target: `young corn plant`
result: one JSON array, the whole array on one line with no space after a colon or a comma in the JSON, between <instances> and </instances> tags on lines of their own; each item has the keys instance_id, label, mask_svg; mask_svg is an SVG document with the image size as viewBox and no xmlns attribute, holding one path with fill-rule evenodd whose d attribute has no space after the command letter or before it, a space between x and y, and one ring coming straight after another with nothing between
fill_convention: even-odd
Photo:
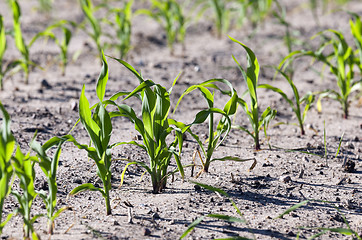
<instances>
[{"instance_id":1,"label":"young corn plant","mask_svg":"<svg viewBox=\"0 0 362 240\"><path fill-rule=\"evenodd\" d=\"M18 200L19 206L16 212L21 214L23 218L24 224L24 239L30 239L30 232L33 239L40 239L34 229L33 225L37 218L38 218L42 215L31 216L31 210L32 204L37 195L37 193L34 188L35 173L34 166L35 162L33 162L29 154L25 155L22 152L19 146L18 146L15 154L12 158L12 165L14 169L15 173L19 179L20 184L20 188L22 191L22 193L14 190L11 192L16 198Z\"/></svg>"},{"instance_id":2,"label":"young corn plant","mask_svg":"<svg viewBox=\"0 0 362 240\"><path fill-rule=\"evenodd\" d=\"M288 75L287 74L283 72L278 70L278 71L288 82L293 91L293 98L289 98L285 92L284 92L280 89L274 86L272 86L268 84L264 84L258 85L258 88L262 88L269 89L281 95L288 103L292 109L292 110L297 118L299 127L301 132L301 135L305 135L304 124L306 117L307 113L314 101L315 97L311 92L307 92L301 99L299 93L299 92L295 85ZM302 104L305 104L304 111L302 108Z\"/></svg>"},{"instance_id":3,"label":"young corn plant","mask_svg":"<svg viewBox=\"0 0 362 240\"><path fill-rule=\"evenodd\" d=\"M256 150L260 150L259 134L262 127L264 127L264 132L266 136L266 130L269 123L276 115L276 111L269 107L259 116L259 110L258 103L257 94L256 90L258 85L259 71L260 70L259 63L253 51L245 45L237 40L229 36L231 40L237 43L245 49L247 53L247 70L245 71L233 55L234 60L237 64L242 74L248 89L248 93L250 97L250 108L248 105L242 98L238 98L238 102L242 107L246 113L251 124L253 131L249 131L249 130L241 126L233 126L237 129L244 131L251 136L254 140Z\"/></svg>"},{"instance_id":4,"label":"young corn plant","mask_svg":"<svg viewBox=\"0 0 362 240\"><path fill-rule=\"evenodd\" d=\"M100 58L102 59L102 50L101 39L100 39L102 34L100 22L94 15L97 9L97 8L93 6L92 0L80 0L81 7L84 14L87 20L91 26L92 28L92 32L89 32L84 26L84 31L90 36L96 45Z\"/></svg>"},{"instance_id":5,"label":"young corn plant","mask_svg":"<svg viewBox=\"0 0 362 240\"><path fill-rule=\"evenodd\" d=\"M347 119L349 114L349 98L352 93L362 87L362 80L353 81L354 77L354 66L356 63L356 59L353 51L346 41L342 33L331 29L329 29L318 34L319 35L326 33L331 33L332 37L327 42L323 43L317 51L295 51L291 53L283 60L279 66L285 68L288 62L289 61L298 57L306 56L310 56L319 61L324 63L330 68L330 72L336 77L339 91L331 90L329 89L322 92L319 97L317 104L319 112L322 109L321 100L326 97L332 98L340 103L344 114L344 118ZM329 44L333 49L332 53L323 54L323 52Z\"/></svg>"},{"instance_id":6,"label":"young corn plant","mask_svg":"<svg viewBox=\"0 0 362 240\"><path fill-rule=\"evenodd\" d=\"M71 142L80 149L86 150L89 158L91 158L95 163L97 167L97 174L103 184L103 188L96 187L90 183L86 183L79 186L72 190L68 195L73 195L86 190L100 192L104 198L106 203L106 214L111 215L110 195L112 174L111 173L111 149L110 140L112 132L112 127L111 118L103 103L108 79L108 65L102 52L102 58L103 66L97 82L96 91L99 101L95 106L91 107L88 100L85 95L85 87L83 86L79 102L79 115L81 123L86 130L91 141L89 146L78 143L71 135L67 135L61 138Z\"/></svg>"},{"instance_id":7,"label":"young corn plant","mask_svg":"<svg viewBox=\"0 0 362 240\"><path fill-rule=\"evenodd\" d=\"M13 173L13 168L11 162L11 158L15 149L15 139L11 132L10 123L11 123L9 115L0 101L0 107L3 117L2 126L0 130L0 171L1 169L0 176L0 234L2 234L2 229L11 218L13 214L9 214L4 221L2 221L3 207L4 201L9 194L11 187L10 181Z\"/></svg>"},{"instance_id":8,"label":"young corn plant","mask_svg":"<svg viewBox=\"0 0 362 240\"><path fill-rule=\"evenodd\" d=\"M39 195L43 200L45 204L47 210L48 226L48 234L53 234L55 225L54 221L61 213L67 209L67 207L63 207L56 211L57 197L57 180L56 176L61 152L61 148L64 141L58 138L52 138L43 145L33 139L30 145L32 149L36 152L37 156L37 161L47 180L48 186L48 193L44 191L40 191ZM52 158L47 155L47 151L54 146L57 146L54 156Z\"/></svg>"},{"instance_id":9,"label":"young corn plant","mask_svg":"<svg viewBox=\"0 0 362 240\"><path fill-rule=\"evenodd\" d=\"M150 174L152 183L153 193L160 193L165 189L168 177L172 172L167 171L173 154L179 171L183 178L184 172L180 159L183 140L182 136L186 129L181 129L182 125L169 118L170 106L170 95L172 88L167 91L164 87L149 80L144 80L142 76L129 64L119 59L113 58L123 65L137 77L141 84L129 93L119 92L112 97L105 103L119 107L118 111L112 112L112 116L120 116L127 117L134 125L135 129L141 136L143 143L139 143L135 141L118 143L117 145L126 144L130 144L138 146L147 153L149 160L149 164L139 161L131 161L127 164L122 173L122 183L125 173L129 165L135 164L140 165ZM118 97L128 95L123 100L133 97L142 101L141 114L140 119L132 108L124 104L118 104L114 102ZM176 83L176 78L173 85Z\"/></svg>"},{"instance_id":10,"label":"young corn plant","mask_svg":"<svg viewBox=\"0 0 362 240\"><path fill-rule=\"evenodd\" d=\"M358 14L354 13L351 12L352 17L349 22L350 24L350 29L357 49L355 53L357 57L355 58L355 62L358 67L360 71L360 74L362 74L362 23L361 19Z\"/></svg>"},{"instance_id":11,"label":"young corn plant","mask_svg":"<svg viewBox=\"0 0 362 240\"><path fill-rule=\"evenodd\" d=\"M127 54L131 48L131 35L132 25L131 21L132 15L132 8L133 0L130 1L126 2L125 2L123 8L111 8L110 11L111 14L114 14L114 20L112 21L107 20L107 23L115 29L116 35L116 43L110 45L116 48L119 52L119 58L121 59L125 58ZM115 37L111 36L109 36L113 39Z\"/></svg>"},{"instance_id":12,"label":"young corn plant","mask_svg":"<svg viewBox=\"0 0 362 240\"><path fill-rule=\"evenodd\" d=\"M212 10L214 14L217 37L221 38L224 33L226 33L229 28L231 12L231 9L228 8L227 3L230 1L216 0L200 0L196 1L196 6L201 5L201 9L199 13L199 15L203 15L206 10L211 9L213 9Z\"/></svg>"},{"instance_id":13,"label":"young corn plant","mask_svg":"<svg viewBox=\"0 0 362 240\"><path fill-rule=\"evenodd\" d=\"M246 224L249 228L249 225L244 216L240 210L230 196L226 192L221 189L205 184L191 181L191 183L195 184L210 191L217 193L225 197L230 201L236 212L239 216L237 217L227 215L223 214L215 214L211 213L204 216L198 218L190 224L185 232L181 235L180 239L182 239L186 237L191 231L207 217L215 219L224 221L230 223L241 223ZM235 239L252 240L249 238L239 236L236 236L232 238L227 238L230 239ZM255 235L253 233L253 237L252 239L256 239Z\"/></svg>"},{"instance_id":14,"label":"young corn plant","mask_svg":"<svg viewBox=\"0 0 362 240\"><path fill-rule=\"evenodd\" d=\"M255 26L264 20L268 15L271 11L273 0L251 0L249 2L251 9L251 16L250 16L253 26Z\"/></svg>"},{"instance_id":15,"label":"young corn plant","mask_svg":"<svg viewBox=\"0 0 362 240\"><path fill-rule=\"evenodd\" d=\"M174 111L176 111L177 107L183 98L185 96L195 90L199 90L207 102L208 106L207 112L204 110L198 113L199 114L203 113L208 115L209 125L209 131L208 144L206 150L202 142L196 134L192 133L190 128L187 130L191 135L197 142L202 151L205 160L204 162L199 152L202 165L202 170L197 176L203 172L208 172L210 164L214 161L224 161L228 160L239 161L245 161L254 160L254 164L256 163L255 159L241 159L237 157L229 156L225 156L221 158L213 158L212 156L214 152L226 138L229 133L231 129L231 122L230 117L235 114L237 107L238 97L236 92L233 88L230 82L224 79L212 79L199 84L190 86L188 89L186 89L179 99ZM230 95L230 99L225 105L223 109L215 108L214 103L214 92L211 92L208 88L220 91L224 94ZM229 87L230 91L225 91L219 88L215 83L222 83ZM215 113L219 114L222 116L217 125L215 131L214 118Z\"/></svg>"},{"instance_id":16,"label":"young corn plant","mask_svg":"<svg viewBox=\"0 0 362 240\"><path fill-rule=\"evenodd\" d=\"M53 0L38 0L40 9L41 11L46 13L52 10L53 2Z\"/></svg>"},{"instance_id":17,"label":"young corn plant","mask_svg":"<svg viewBox=\"0 0 362 240\"><path fill-rule=\"evenodd\" d=\"M164 29L166 33L168 47L170 48L171 56L174 52L174 44L178 41L184 45L184 41L186 32L186 19L181 6L176 0L151 0L152 5L150 9L141 9L136 12L136 14L144 14L152 18L158 22Z\"/></svg>"},{"instance_id":18,"label":"young corn plant","mask_svg":"<svg viewBox=\"0 0 362 240\"><path fill-rule=\"evenodd\" d=\"M20 60L16 60L11 62L6 65L5 64L3 59L5 51L6 51L7 45L5 30L5 28L3 22L3 17L4 16L0 15L0 90L4 90L3 83L4 79L6 74L20 64L21 62Z\"/></svg>"},{"instance_id":19,"label":"young corn plant","mask_svg":"<svg viewBox=\"0 0 362 240\"><path fill-rule=\"evenodd\" d=\"M33 38L29 44L31 46L38 38L43 37L50 38L54 40L56 44L60 49L61 67L62 75L64 76L65 75L66 67L68 63L68 48L70 41L72 37L72 33L70 29L66 26L69 22L65 20L62 20L48 27L43 31L39 33L35 36ZM63 35L62 39L58 38L54 32L57 28L62 30Z\"/></svg>"},{"instance_id":20,"label":"young corn plant","mask_svg":"<svg viewBox=\"0 0 362 240\"><path fill-rule=\"evenodd\" d=\"M20 20L21 16L21 10L17 0L11 0L11 3L13 15L13 24L14 32L15 44L22 56L22 58L18 63L22 68L24 70L25 76L25 84L28 84L29 78L30 65L36 65L30 61L29 52L29 48L30 46L26 44L24 39L22 35L21 24Z\"/></svg>"}]
</instances>

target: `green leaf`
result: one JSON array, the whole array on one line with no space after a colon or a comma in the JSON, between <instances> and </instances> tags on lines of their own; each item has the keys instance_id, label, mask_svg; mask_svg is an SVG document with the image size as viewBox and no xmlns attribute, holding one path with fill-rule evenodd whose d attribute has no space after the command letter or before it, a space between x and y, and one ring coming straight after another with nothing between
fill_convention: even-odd
<instances>
[{"instance_id":1,"label":"green leaf","mask_svg":"<svg viewBox=\"0 0 362 240\"><path fill-rule=\"evenodd\" d=\"M102 193L103 196L104 192L103 189L95 187L93 184L89 183L84 183L86 184L83 184L79 186L78 186L72 190L69 194L70 196L75 195L83 191L89 190L90 191L97 191Z\"/></svg>"},{"instance_id":2,"label":"green leaf","mask_svg":"<svg viewBox=\"0 0 362 240\"><path fill-rule=\"evenodd\" d=\"M106 90L106 86L108 79L108 65L104 54L102 50L102 68L98 78L96 89L97 95L101 103L103 101L105 94Z\"/></svg>"},{"instance_id":3,"label":"green leaf","mask_svg":"<svg viewBox=\"0 0 362 240\"><path fill-rule=\"evenodd\" d=\"M129 70L137 77L140 82L141 83L145 81L142 77L131 65L124 61L120 59L115 58L110 56L107 56L117 61L127 68Z\"/></svg>"},{"instance_id":4,"label":"green leaf","mask_svg":"<svg viewBox=\"0 0 362 240\"><path fill-rule=\"evenodd\" d=\"M307 200L303 201L294 205L293 206L289 208L281 214L274 219L281 218L285 215L288 214L293 211L309 203L310 201L311 200Z\"/></svg>"},{"instance_id":5,"label":"green leaf","mask_svg":"<svg viewBox=\"0 0 362 240\"><path fill-rule=\"evenodd\" d=\"M63 207L57 210L52 217L52 220L54 220L58 217L59 217L60 214L66 210L70 209L68 208L70 207L66 206L64 207Z\"/></svg>"},{"instance_id":6,"label":"green leaf","mask_svg":"<svg viewBox=\"0 0 362 240\"><path fill-rule=\"evenodd\" d=\"M224 196L229 197L229 196L226 192L221 189L214 187L210 185L205 184L193 181L189 181L194 184L199 185L199 186L214 192L217 192Z\"/></svg>"},{"instance_id":7,"label":"green leaf","mask_svg":"<svg viewBox=\"0 0 362 240\"><path fill-rule=\"evenodd\" d=\"M79 102L79 115L83 126L84 126L88 133L98 152L101 148L102 150L102 145L99 138L100 138L99 133L100 135L100 128L92 118L92 114L90 108L90 106L88 100L85 95L85 86L83 86Z\"/></svg>"},{"instance_id":8,"label":"green leaf","mask_svg":"<svg viewBox=\"0 0 362 240\"><path fill-rule=\"evenodd\" d=\"M180 239L182 239L187 236L187 234L193 230L200 222L202 222L205 217L206 216L203 216L198 218L190 224L185 232L181 235Z\"/></svg>"},{"instance_id":9,"label":"green leaf","mask_svg":"<svg viewBox=\"0 0 362 240\"><path fill-rule=\"evenodd\" d=\"M242 219L235 217L225 215L221 214L210 214L206 215L209 217L216 218L222 220L224 220L230 222L247 223L246 222L244 219Z\"/></svg>"},{"instance_id":10,"label":"green leaf","mask_svg":"<svg viewBox=\"0 0 362 240\"><path fill-rule=\"evenodd\" d=\"M4 16L0 15L0 67L2 63L3 56L6 50L6 43L5 28L3 24L3 17ZM0 69L0 73L2 70L3 69ZM0 80L1 82L1 78Z\"/></svg>"}]
</instances>

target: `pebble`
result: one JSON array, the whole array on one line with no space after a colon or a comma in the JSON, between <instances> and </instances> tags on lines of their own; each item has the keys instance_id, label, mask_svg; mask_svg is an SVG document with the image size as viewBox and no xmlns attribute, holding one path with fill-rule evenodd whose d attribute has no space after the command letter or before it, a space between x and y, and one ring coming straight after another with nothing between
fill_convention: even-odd
<instances>
[{"instance_id":1,"label":"pebble","mask_svg":"<svg viewBox=\"0 0 362 240\"><path fill-rule=\"evenodd\" d=\"M152 216L152 218L153 220L158 219L160 219L160 217L158 213L154 213Z\"/></svg>"},{"instance_id":2,"label":"pebble","mask_svg":"<svg viewBox=\"0 0 362 240\"><path fill-rule=\"evenodd\" d=\"M52 87L48 82L46 79L43 79L41 82L41 87L47 89L51 89Z\"/></svg>"},{"instance_id":3,"label":"pebble","mask_svg":"<svg viewBox=\"0 0 362 240\"><path fill-rule=\"evenodd\" d=\"M353 143L352 142L348 142L346 145L346 148L351 149L355 149L355 147Z\"/></svg>"},{"instance_id":4,"label":"pebble","mask_svg":"<svg viewBox=\"0 0 362 240\"><path fill-rule=\"evenodd\" d=\"M70 107L71 105L71 110L76 111L78 106L78 103L76 101L72 101Z\"/></svg>"},{"instance_id":5,"label":"pebble","mask_svg":"<svg viewBox=\"0 0 362 240\"><path fill-rule=\"evenodd\" d=\"M144 236L150 236L151 234L151 230L147 228L145 228L144 231Z\"/></svg>"},{"instance_id":6,"label":"pebble","mask_svg":"<svg viewBox=\"0 0 362 240\"><path fill-rule=\"evenodd\" d=\"M292 180L290 176L286 175L288 176L280 176L279 181L283 182L284 183L292 182L290 181Z\"/></svg>"}]
</instances>

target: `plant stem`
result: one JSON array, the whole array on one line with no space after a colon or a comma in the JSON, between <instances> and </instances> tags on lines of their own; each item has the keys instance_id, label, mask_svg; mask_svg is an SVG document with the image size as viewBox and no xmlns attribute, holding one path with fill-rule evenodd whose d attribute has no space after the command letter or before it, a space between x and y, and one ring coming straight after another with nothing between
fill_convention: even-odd
<instances>
[{"instance_id":1,"label":"plant stem","mask_svg":"<svg viewBox=\"0 0 362 240\"><path fill-rule=\"evenodd\" d=\"M259 131L255 131L255 139L254 137L255 143L255 150L261 150L260 146L259 137Z\"/></svg>"},{"instance_id":2,"label":"plant stem","mask_svg":"<svg viewBox=\"0 0 362 240\"><path fill-rule=\"evenodd\" d=\"M204 172L208 172L209 167L213 150L212 147L213 147L212 144L214 136L213 129L213 121L214 117L212 112L209 116L209 139L207 153L205 164L204 163L203 170Z\"/></svg>"},{"instance_id":3,"label":"plant stem","mask_svg":"<svg viewBox=\"0 0 362 240\"><path fill-rule=\"evenodd\" d=\"M106 198L105 196L106 206L106 215L110 215L112 214L110 202L109 190L108 186L105 186L105 192Z\"/></svg>"}]
</instances>

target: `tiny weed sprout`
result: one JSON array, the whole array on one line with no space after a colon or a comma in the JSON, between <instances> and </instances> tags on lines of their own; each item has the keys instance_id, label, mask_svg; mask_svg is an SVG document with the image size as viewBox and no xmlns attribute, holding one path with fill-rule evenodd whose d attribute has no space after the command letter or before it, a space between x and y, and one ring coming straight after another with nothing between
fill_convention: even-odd
<instances>
[{"instance_id":1,"label":"tiny weed sprout","mask_svg":"<svg viewBox=\"0 0 362 240\"><path fill-rule=\"evenodd\" d=\"M21 24L20 20L21 16L21 10L17 0L11 0L11 4L13 13L13 23L14 33L15 43L23 58L19 64L23 69L25 73L25 83L28 84L29 76L29 69L31 64L32 64L29 57L29 46L26 44L22 35Z\"/></svg>"},{"instance_id":2,"label":"tiny weed sprout","mask_svg":"<svg viewBox=\"0 0 362 240\"><path fill-rule=\"evenodd\" d=\"M283 72L279 70L278 71L288 82L293 91L294 96L294 99L288 97L286 93L285 93L280 89L276 87L272 86L268 84L262 84L257 86L260 88L264 88L269 89L277 93L278 93L285 99L292 109L292 110L297 118L299 127L301 132L301 135L305 135L304 124L306 117L306 115L311 106L314 101L315 97L314 96L311 92L307 92L301 99L297 88L291 79ZM304 110L303 111L300 105L305 104Z\"/></svg>"},{"instance_id":3,"label":"tiny weed sprout","mask_svg":"<svg viewBox=\"0 0 362 240\"><path fill-rule=\"evenodd\" d=\"M151 9L141 9L136 12L138 14L144 14L156 20L164 29L166 33L168 47L170 48L171 56L174 52L174 44L178 39L183 45L186 32L186 24L185 17L183 13L182 8L179 3L175 0L169 0L163 1L155 0L151 0L152 4Z\"/></svg>"},{"instance_id":4,"label":"tiny weed sprout","mask_svg":"<svg viewBox=\"0 0 362 240\"><path fill-rule=\"evenodd\" d=\"M110 198L109 194L111 189L111 149L110 140L112 132L112 126L110 114L107 111L103 102L106 89L106 85L108 80L108 65L102 52L102 58L103 66L97 82L96 91L99 101L94 108L90 106L89 102L85 95L85 87L83 86L79 102L79 113L80 121L86 130L91 141L94 147L80 144L70 135L65 136L62 138L72 142L80 149L84 149L88 152L88 156L97 164L97 174L103 184L103 188L99 188L90 183L86 183L79 186L72 190L68 195L74 195L84 190L96 191L100 192L106 201L106 214L109 215L111 214ZM93 114L92 109L94 109Z\"/></svg>"},{"instance_id":5,"label":"tiny weed sprout","mask_svg":"<svg viewBox=\"0 0 362 240\"><path fill-rule=\"evenodd\" d=\"M2 233L2 229L11 218L13 214L9 214L3 222L2 220L4 200L8 196L11 189L10 181L13 173L13 168L11 162L11 158L15 149L15 139L11 132L10 123L11 123L9 115L0 101L0 108L3 116L2 121L2 126L0 130L0 171L1 169L0 176L0 234Z\"/></svg>"},{"instance_id":6,"label":"tiny weed sprout","mask_svg":"<svg viewBox=\"0 0 362 240\"><path fill-rule=\"evenodd\" d=\"M125 58L128 52L131 48L131 33L132 25L131 21L132 15L132 8L133 0L132 0L125 3L123 8L112 8L110 9L110 13L114 14L114 20L108 20L107 23L115 29L116 35L116 43L112 44L111 45L115 47L119 52L119 58L123 59L124 58ZM115 37L111 36L109 36L113 39Z\"/></svg>"},{"instance_id":7,"label":"tiny weed sprout","mask_svg":"<svg viewBox=\"0 0 362 240\"><path fill-rule=\"evenodd\" d=\"M143 149L147 154L149 158L149 166L145 162L137 161L130 161L125 167L121 178L123 183L124 175L128 166L135 164L140 165L150 174L153 188L153 193L160 193L165 189L167 182L167 178L171 173L167 171L173 154L179 171L183 177L184 173L180 158L183 140L183 133L187 130L180 127L184 126L169 118L170 106L170 95L172 88L167 91L164 87L149 80L144 80L140 74L129 64L119 59L113 58L123 65L135 75L140 82L140 85L127 95L124 100L134 97L142 101L142 108L141 118L138 118L134 110L130 107L124 104L119 105L114 102L118 97L126 95L124 92L120 92L111 97L107 103L118 107L118 111L112 113L111 115L127 117L133 123L135 128L142 137L143 144L134 141L128 142L123 142L116 145L129 144L135 145ZM172 86L177 82L177 77Z\"/></svg>"},{"instance_id":8,"label":"tiny weed sprout","mask_svg":"<svg viewBox=\"0 0 362 240\"><path fill-rule=\"evenodd\" d=\"M251 102L250 107L248 105L243 99L239 98L238 102L242 107L246 113L250 122L252 126L253 131L249 131L249 130L241 126L233 126L237 129L244 131L253 137L255 145L255 150L260 150L259 133L262 127L264 127L264 132L266 136L266 130L269 123L276 115L276 111L268 107L259 117L259 111L257 95L256 89L258 85L259 69L260 71L259 63L255 55L252 50L242 43L231 37L228 37L233 41L240 45L246 50L247 54L247 61L248 63L246 72L239 63L233 55L234 62L236 62L242 74L248 89L248 93L250 97Z\"/></svg>"},{"instance_id":9,"label":"tiny weed sprout","mask_svg":"<svg viewBox=\"0 0 362 240\"><path fill-rule=\"evenodd\" d=\"M17 212L21 214L23 218L24 224L24 238L29 240L30 232L33 239L40 239L34 229L33 225L37 218L38 218L42 215L35 215L33 218L31 215L31 209L33 201L36 197L37 193L34 188L35 172L34 168L35 162L32 161L29 153L26 155L24 155L18 146L16 152L12 159L12 164L15 172L19 179L20 183L21 193L12 189L12 195L14 195L18 201L19 205Z\"/></svg>"},{"instance_id":10,"label":"tiny weed sprout","mask_svg":"<svg viewBox=\"0 0 362 240\"><path fill-rule=\"evenodd\" d=\"M56 211L57 197L57 187L56 176L61 152L61 148L64 141L57 138L53 138L48 141L42 146L38 141L33 140L30 145L32 149L36 152L37 156L37 161L41 169L45 175L47 180L49 191L48 189L48 193L44 191L40 191L39 195L43 200L45 204L47 210L48 226L48 234L53 234L55 225L54 221L59 215L61 213L67 209L67 207L63 207ZM53 146L58 146L52 159L45 153Z\"/></svg>"},{"instance_id":11,"label":"tiny weed sprout","mask_svg":"<svg viewBox=\"0 0 362 240\"><path fill-rule=\"evenodd\" d=\"M43 31L34 36L29 45L32 45L37 39L41 37L45 37L53 39L58 47L60 48L60 52L61 64L62 74L64 77L65 73L66 67L68 63L68 48L72 35L72 34L71 30L67 27L66 26L68 22L66 20L62 20L48 27ZM63 34L63 38L61 39L56 37L55 33L52 31L57 28L61 29Z\"/></svg>"},{"instance_id":12,"label":"tiny weed sprout","mask_svg":"<svg viewBox=\"0 0 362 240\"><path fill-rule=\"evenodd\" d=\"M237 157L230 156L226 156L221 158L211 158L214 152L226 138L229 133L231 129L231 122L230 117L235 114L237 107L238 97L236 92L233 88L230 82L224 79L212 79L199 84L190 86L188 89L186 89L179 99L175 109L176 112L177 107L184 96L190 93L194 90L198 89L207 102L208 106L207 110L200 111L197 115L195 121L191 125L198 123L203 123L208 117L209 121L209 130L208 145L205 151L204 147L202 142L196 134L192 133L190 128L187 130L196 141L201 149L203 154L205 158L204 162L200 154L199 155L202 165L202 170L197 176L203 171L207 173L211 162L216 161L224 161L228 160L239 161L245 161L254 160L254 164L256 163L256 159L241 159ZM216 89L220 91L224 94L230 95L230 99L225 105L223 110L214 107L214 91L212 94L208 88ZM214 113L220 114L222 116L218 123L215 132L214 125ZM215 83L222 83L226 85L231 90L227 91L221 90ZM200 119L205 119L201 122Z\"/></svg>"},{"instance_id":13,"label":"tiny weed sprout","mask_svg":"<svg viewBox=\"0 0 362 240\"><path fill-rule=\"evenodd\" d=\"M227 216L229 215L221 214L215 214L211 213L204 216L198 218L189 225L187 229L182 235L180 238L181 239L185 238L191 231L207 217L225 221L229 223L241 223L249 225L244 216L241 212L240 210L232 199L226 192L221 189L205 184L200 183L191 181L191 183L195 184L208 190L219 194L227 198L231 203L239 217ZM241 239L250 240L250 238L243 237L239 236L233 236L235 237L229 239ZM254 235L252 239L256 239Z\"/></svg>"},{"instance_id":14,"label":"tiny weed sprout","mask_svg":"<svg viewBox=\"0 0 362 240\"><path fill-rule=\"evenodd\" d=\"M90 24L93 32L88 32L84 26L84 31L90 36L96 45L100 58L102 59L102 47L100 38L101 38L102 33L101 29L100 22L94 15L94 14L97 9L93 6L92 1L93 0L80 0L81 7L83 12L84 13L87 20Z\"/></svg>"}]
</instances>

